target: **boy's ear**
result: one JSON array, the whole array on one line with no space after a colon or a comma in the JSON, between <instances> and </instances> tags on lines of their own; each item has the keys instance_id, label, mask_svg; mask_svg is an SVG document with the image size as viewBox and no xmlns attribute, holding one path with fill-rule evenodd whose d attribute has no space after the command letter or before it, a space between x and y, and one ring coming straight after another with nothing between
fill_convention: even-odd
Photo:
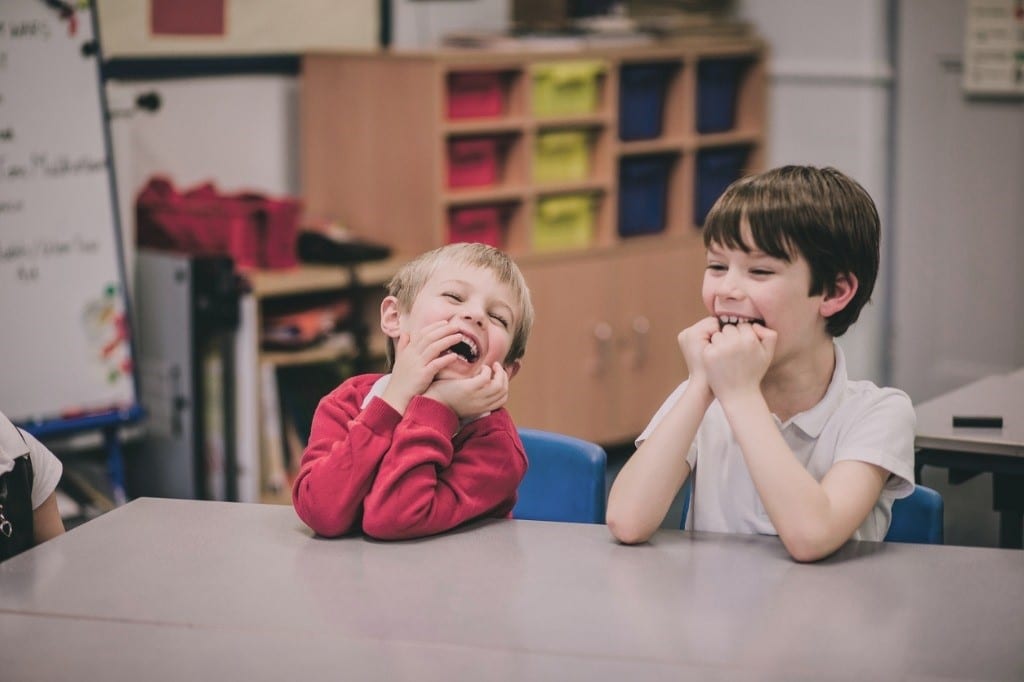
<instances>
[{"instance_id":1,"label":"boy's ear","mask_svg":"<svg viewBox=\"0 0 1024 682\"><path fill-rule=\"evenodd\" d=\"M395 296L388 296L383 299L381 306L380 323L382 332L389 337L396 340L400 335L401 313L398 300Z\"/></svg>"},{"instance_id":2,"label":"boy's ear","mask_svg":"<svg viewBox=\"0 0 1024 682\"><path fill-rule=\"evenodd\" d=\"M504 366L510 380L518 373L521 368L521 360L516 360Z\"/></svg>"},{"instance_id":3,"label":"boy's ear","mask_svg":"<svg viewBox=\"0 0 1024 682\"><path fill-rule=\"evenodd\" d=\"M851 273L846 273L838 276L831 293L826 293L822 301L820 311L823 317L827 318L843 310L850 302L858 290L858 281L855 275Z\"/></svg>"}]
</instances>

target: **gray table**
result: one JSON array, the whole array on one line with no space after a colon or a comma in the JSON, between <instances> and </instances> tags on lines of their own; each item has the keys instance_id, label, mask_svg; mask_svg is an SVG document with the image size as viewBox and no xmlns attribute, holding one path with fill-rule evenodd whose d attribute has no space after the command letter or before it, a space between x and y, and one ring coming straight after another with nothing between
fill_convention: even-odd
<instances>
[{"instance_id":1,"label":"gray table","mask_svg":"<svg viewBox=\"0 0 1024 682\"><path fill-rule=\"evenodd\" d=\"M993 508L1000 513L1000 547L1021 548L1024 543L1024 369L1010 373L990 376L915 406L917 414L916 466L931 465L950 468L952 481L964 480L983 471L993 474ZM953 416L987 416L1003 417L1002 428L958 428L953 426Z\"/></svg>"},{"instance_id":2,"label":"gray table","mask_svg":"<svg viewBox=\"0 0 1024 682\"><path fill-rule=\"evenodd\" d=\"M1024 679L1024 553L998 549L851 542L833 557L814 566L793 563L775 538L661 530L647 546L616 545L604 526L503 520L481 521L456 532L420 541L381 543L357 537L335 540L313 538L289 507L140 498L0 565L0 676L7 682L29 679L123 680L236 679L524 680L837 679Z\"/></svg>"}]
</instances>

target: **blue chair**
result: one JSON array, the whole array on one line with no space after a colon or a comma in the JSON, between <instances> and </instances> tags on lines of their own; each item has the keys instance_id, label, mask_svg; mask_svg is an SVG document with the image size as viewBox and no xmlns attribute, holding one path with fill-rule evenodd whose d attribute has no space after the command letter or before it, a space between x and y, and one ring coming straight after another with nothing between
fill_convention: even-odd
<instances>
[{"instance_id":1,"label":"blue chair","mask_svg":"<svg viewBox=\"0 0 1024 682\"><path fill-rule=\"evenodd\" d=\"M895 500L892 509L892 517L889 529L884 540L890 542L918 543L923 544L942 544L944 535L943 499L937 491L922 485L916 485L914 491L910 496ZM689 479L684 486L684 499L680 527L684 528L691 495L691 483Z\"/></svg>"},{"instance_id":2,"label":"blue chair","mask_svg":"<svg viewBox=\"0 0 1024 682\"><path fill-rule=\"evenodd\" d=\"M607 456L605 450L597 444L562 434L520 427L519 433L529 461L529 468L518 490L518 501L512 513L513 518L519 519L589 523L604 523L606 504L606 472Z\"/></svg>"},{"instance_id":3,"label":"blue chair","mask_svg":"<svg viewBox=\"0 0 1024 682\"><path fill-rule=\"evenodd\" d=\"M913 493L907 497L895 500L892 509L892 520L884 541L929 544L942 544L944 535L943 500L940 494L935 490L922 485L916 485Z\"/></svg>"},{"instance_id":4,"label":"blue chair","mask_svg":"<svg viewBox=\"0 0 1024 682\"><path fill-rule=\"evenodd\" d=\"M691 497L692 483L692 476L687 478L682 490L683 495L682 510L679 527L682 531L685 527Z\"/></svg>"}]
</instances>

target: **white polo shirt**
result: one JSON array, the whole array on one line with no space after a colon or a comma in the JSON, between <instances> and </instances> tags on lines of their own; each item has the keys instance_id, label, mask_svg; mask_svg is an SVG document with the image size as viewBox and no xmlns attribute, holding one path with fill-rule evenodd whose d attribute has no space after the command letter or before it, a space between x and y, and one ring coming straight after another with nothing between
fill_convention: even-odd
<instances>
[{"instance_id":1,"label":"white polo shirt","mask_svg":"<svg viewBox=\"0 0 1024 682\"><path fill-rule=\"evenodd\" d=\"M888 530L893 500L909 495L913 491L915 414L909 395L896 389L878 387L870 381L849 381L841 347L835 345L836 365L829 389L818 404L783 423L774 418L785 441L803 466L819 482L836 462L844 460L864 461L887 469L891 474L875 507L851 538L862 540L882 540ZM686 528L705 531L777 535L754 486L742 454L719 402L714 400L707 411L686 457L691 469L692 492ZM664 402L636 442L638 448L678 400L686 385L685 381Z\"/></svg>"},{"instance_id":2,"label":"white polo shirt","mask_svg":"<svg viewBox=\"0 0 1024 682\"><path fill-rule=\"evenodd\" d=\"M33 510L38 508L55 490L62 474L62 463L53 453L30 434L19 430L6 416L0 413L0 476L14 469L16 458L29 453L33 471L33 483L31 497Z\"/></svg>"}]
</instances>

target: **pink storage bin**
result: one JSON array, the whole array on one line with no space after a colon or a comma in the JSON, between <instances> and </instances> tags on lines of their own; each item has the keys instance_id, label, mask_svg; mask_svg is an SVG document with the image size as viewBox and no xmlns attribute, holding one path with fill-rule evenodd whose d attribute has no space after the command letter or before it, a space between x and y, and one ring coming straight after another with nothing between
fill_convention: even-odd
<instances>
[{"instance_id":1,"label":"pink storage bin","mask_svg":"<svg viewBox=\"0 0 1024 682\"><path fill-rule=\"evenodd\" d=\"M461 72L448 75L447 94L447 118L458 119L484 117L494 117L502 115L504 108L504 102L500 74L496 72Z\"/></svg>"},{"instance_id":2,"label":"pink storage bin","mask_svg":"<svg viewBox=\"0 0 1024 682\"><path fill-rule=\"evenodd\" d=\"M498 180L498 140L494 138L464 138L450 141L448 147L448 187L453 188L486 186L496 184Z\"/></svg>"},{"instance_id":3,"label":"pink storage bin","mask_svg":"<svg viewBox=\"0 0 1024 682\"><path fill-rule=\"evenodd\" d=\"M498 248L503 248L501 210L496 206L483 206L452 209L449 214L448 233L448 243L465 242L478 242Z\"/></svg>"}]
</instances>

